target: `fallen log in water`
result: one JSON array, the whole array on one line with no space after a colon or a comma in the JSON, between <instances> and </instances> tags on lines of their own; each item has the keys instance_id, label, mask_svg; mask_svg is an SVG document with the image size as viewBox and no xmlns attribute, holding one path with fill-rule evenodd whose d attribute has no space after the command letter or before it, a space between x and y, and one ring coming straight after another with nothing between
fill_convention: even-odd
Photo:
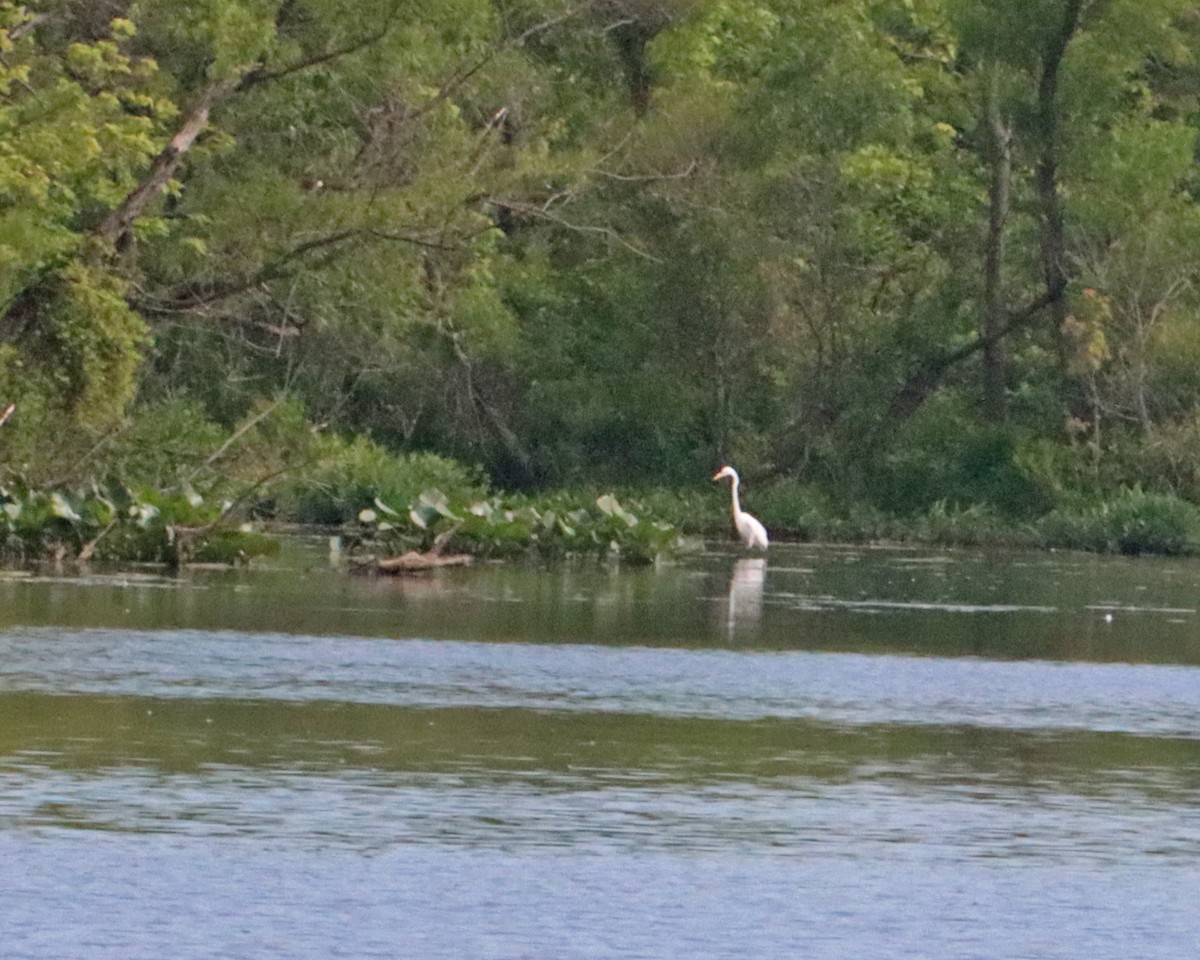
<instances>
[{"instance_id":1,"label":"fallen log in water","mask_svg":"<svg viewBox=\"0 0 1200 960\"><path fill-rule=\"evenodd\" d=\"M356 572L396 575L424 572L439 568L455 566L466 566L473 563L474 557L468 554L442 555L433 552L423 553L414 550L396 557L384 558L371 558L357 565Z\"/></svg>"}]
</instances>

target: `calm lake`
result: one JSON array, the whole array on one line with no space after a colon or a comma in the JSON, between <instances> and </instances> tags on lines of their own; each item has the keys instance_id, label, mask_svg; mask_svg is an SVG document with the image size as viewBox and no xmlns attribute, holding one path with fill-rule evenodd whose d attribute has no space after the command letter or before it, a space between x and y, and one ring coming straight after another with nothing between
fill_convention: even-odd
<instances>
[{"instance_id":1,"label":"calm lake","mask_svg":"<svg viewBox=\"0 0 1200 960\"><path fill-rule=\"evenodd\" d=\"M488 566L402 580L354 578L329 568L324 541L296 541L269 567L181 574L0 574L0 954L5 958L545 958L1078 958L1122 960L1195 956L1200 924L1200 562L1087 556L775 545L764 562L721 548L663 570Z\"/></svg>"}]
</instances>

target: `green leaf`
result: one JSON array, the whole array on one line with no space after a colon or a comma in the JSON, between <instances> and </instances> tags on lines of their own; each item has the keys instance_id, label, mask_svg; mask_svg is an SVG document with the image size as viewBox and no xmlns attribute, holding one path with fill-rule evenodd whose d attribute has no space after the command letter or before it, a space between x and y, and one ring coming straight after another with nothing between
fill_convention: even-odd
<instances>
[{"instance_id":1,"label":"green leaf","mask_svg":"<svg viewBox=\"0 0 1200 960\"><path fill-rule=\"evenodd\" d=\"M622 522L631 528L639 522L636 517L624 510L612 494L605 494L597 498L596 505L601 512Z\"/></svg>"},{"instance_id":2,"label":"green leaf","mask_svg":"<svg viewBox=\"0 0 1200 960\"><path fill-rule=\"evenodd\" d=\"M374 503L379 511L388 515L395 517L400 515L398 512L383 502L379 497L374 497Z\"/></svg>"},{"instance_id":3,"label":"green leaf","mask_svg":"<svg viewBox=\"0 0 1200 960\"><path fill-rule=\"evenodd\" d=\"M432 509L437 514L448 519L455 520L460 519L449 507L448 498L440 491L435 489L422 492L418 499L418 504L423 507Z\"/></svg>"},{"instance_id":4,"label":"green leaf","mask_svg":"<svg viewBox=\"0 0 1200 960\"><path fill-rule=\"evenodd\" d=\"M49 507L50 511L53 516L73 522L78 522L82 519L77 512L61 493L55 492L50 495L49 502Z\"/></svg>"},{"instance_id":5,"label":"green leaf","mask_svg":"<svg viewBox=\"0 0 1200 960\"><path fill-rule=\"evenodd\" d=\"M417 504L410 508L409 513L409 517L413 524L422 530L426 530L440 515L439 511L435 508L426 504Z\"/></svg>"}]
</instances>

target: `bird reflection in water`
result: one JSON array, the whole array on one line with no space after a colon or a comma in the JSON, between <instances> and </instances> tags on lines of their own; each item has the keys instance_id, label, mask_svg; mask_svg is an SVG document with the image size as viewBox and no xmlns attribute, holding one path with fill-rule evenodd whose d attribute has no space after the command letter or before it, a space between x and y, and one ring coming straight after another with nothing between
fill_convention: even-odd
<instances>
[{"instance_id":1,"label":"bird reflection in water","mask_svg":"<svg viewBox=\"0 0 1200 960\"><path fill-rule=\"evenodd\" d=\"M761 557L738 559L733 565L728 588L727 617L727 633L732 637L736 631L756 627L761 620L762 604L766 567L766 559Z\"/></svg>"}]
</instances>

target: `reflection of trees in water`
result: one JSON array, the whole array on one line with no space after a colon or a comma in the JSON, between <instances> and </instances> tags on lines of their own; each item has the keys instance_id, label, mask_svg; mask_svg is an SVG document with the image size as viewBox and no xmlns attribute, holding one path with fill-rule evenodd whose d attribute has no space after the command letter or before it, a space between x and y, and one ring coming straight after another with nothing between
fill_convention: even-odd
<instances>
[{"instance_id":1,"label":"reflection of trees in water","mask_svg":"<svg viewBox=\"0 0 1200 960\"><path fill-rule=\"evenodd\" d=\"M734 564L729 581L727 611L727 630L731 636L737 628L756 626L761 619L762 601L766 568L766 559L760 557L739 559Z\"/></svg>"}]
</instances>

